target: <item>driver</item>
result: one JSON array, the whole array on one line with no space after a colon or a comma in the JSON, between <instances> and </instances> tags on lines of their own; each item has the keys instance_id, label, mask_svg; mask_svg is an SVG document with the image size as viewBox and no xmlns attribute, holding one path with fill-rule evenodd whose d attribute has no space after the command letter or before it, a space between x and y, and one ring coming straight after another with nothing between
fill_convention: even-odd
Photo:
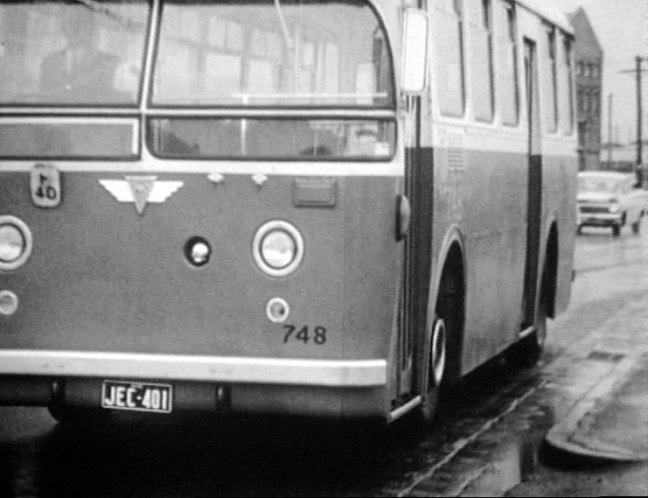
<instances>
[{"instance_id":1,"label":"driver","mask_svg":"<svg viewBox=\"0 0 648 498\"><path fill-rule=\"evenodd\" d=\"M62 21L62 32L66 42L66 47L45 57L41 65L41 92L48 94L67 95L74 100L97 102L106 101L114 90L112 83L119 60L117 57L99 50L95 45L95 17L90 9L84 6L69 7L65 9Z\"/></svg>"}]
</instances>

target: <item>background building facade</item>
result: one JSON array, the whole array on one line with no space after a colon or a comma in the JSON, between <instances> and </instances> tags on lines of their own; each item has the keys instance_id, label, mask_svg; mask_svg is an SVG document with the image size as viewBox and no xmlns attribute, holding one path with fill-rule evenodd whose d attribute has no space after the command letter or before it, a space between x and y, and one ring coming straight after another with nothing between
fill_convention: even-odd
<instances>
[{"instance_id":1,"label":"background building facade","mask_svg":"<svg viewBox=\"0 0 648 498\"><path fill-rule=\"evenodd\" d=\"M595 33L584 9L581 7L568 16L575 30L575 46L574 50L576 69L576 85L578 136L579 170L600 169L601 136L603 51Z\"/></svg>"}]
</instances>

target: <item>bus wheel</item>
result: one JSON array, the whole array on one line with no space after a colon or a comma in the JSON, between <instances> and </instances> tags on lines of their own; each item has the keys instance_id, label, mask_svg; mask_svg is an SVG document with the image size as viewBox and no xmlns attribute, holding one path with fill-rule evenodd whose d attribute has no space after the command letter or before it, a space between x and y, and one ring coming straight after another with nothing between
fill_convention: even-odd
<instances>
[{"instance_id":1,"label":"bus wheel","mask_svg":"<svg viewBox=\"0 0 648 498\"><path fill-rule=\"evenodd\" d=\"M446 367L446 328L444 320L435 316L431 331L426 340L426 354L425 352L426 363L424 369L422 388L421 390L422 402L420 406L420 413L422 420L425 424L431 423L435 417L440 391L444 378Z\"/></svg>"},{"instance_id":2,"label":"bus wheel","mask_svg":"<svg viewBox=\"0 0 648 498\"><path fill-rule=\"evenodd\" d=\"M639 219L633 223L632 224L631 226L633 234L637 235L638 234L640 233L641 223L641 217L639 217Z\"/></svg>"}]
</instances>

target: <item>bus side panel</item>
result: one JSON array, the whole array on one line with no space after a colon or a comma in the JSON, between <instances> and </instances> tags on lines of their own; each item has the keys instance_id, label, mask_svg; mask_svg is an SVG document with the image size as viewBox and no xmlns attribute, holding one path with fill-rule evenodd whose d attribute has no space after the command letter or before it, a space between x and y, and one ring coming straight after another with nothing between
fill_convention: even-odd
<instances>
[{"instance_id":1,"label":"bus side panel","mask_svg":"<svg viewBox=\"0 0 648 498\"><path fill-rule=\"evenodd\" d=\"M555 216L557 222L558 238L558 261L554 307L554 314L558 315L567 308L570 298L573 267L573 256L575 241L576 219L576 174L578 165L576 156L566 151L559 155L545 156L543 160L545 165L543 183L543 220L549 220ZM547 242L545 238L543 249L547 247ZM547 230L549 228L546 223L542 226Z\"/></svg>"},{"instance_id":2,"label":"bus side panel","mask_svg":"<svg viewBox=\"0 0 648 498\"><path fill-rule=\"evenodd\" d=\"M526 231L526 206L527 156L514 152L499 152L475 149L463 149L458 161L456 149L437 149L435 164L434 254L438 254L448 228L455 225L464 237L466 269L466 299L462 362L462 373L468 372L495 354L516 337L519 327L524 271Z\"/></svg>"}]
</instances>

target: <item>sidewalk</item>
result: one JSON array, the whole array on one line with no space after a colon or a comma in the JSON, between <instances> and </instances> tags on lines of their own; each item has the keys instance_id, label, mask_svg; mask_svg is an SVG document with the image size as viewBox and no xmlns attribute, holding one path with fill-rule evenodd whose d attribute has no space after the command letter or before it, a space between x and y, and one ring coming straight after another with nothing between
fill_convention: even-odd
<instances>
[{"instance_id":1,"label":"sidewalk","mask_svg":"<svg viewBox=\"0 0 648 498\"><path fill-rule=\"evenodd\" d=\"M552 428L546 436L547 443L554 447L567 452L595 459L623 461L627 462L648 460L648 354L643 354L636 362L632 362L621 379L612 386L606 386L604 382L581 399L570 411L563 421ZM607 395L599 396L599 393L608 391Z\"/></svg>"}]
</instances>

